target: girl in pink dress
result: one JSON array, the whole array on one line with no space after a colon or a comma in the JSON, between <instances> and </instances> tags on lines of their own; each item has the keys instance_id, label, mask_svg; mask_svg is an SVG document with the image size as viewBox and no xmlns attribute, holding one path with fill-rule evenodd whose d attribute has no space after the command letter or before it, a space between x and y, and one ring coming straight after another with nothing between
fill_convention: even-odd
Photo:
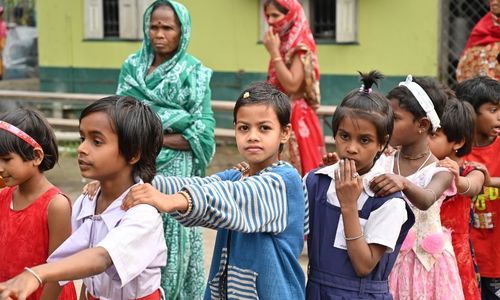
<instances>
[{"instance_id":1,"label":"girl in pink dress","mask_svg":"<svg viewBox=\"0 0 500 300\"><path fill-rule=\"evenodd\" d=\"M409 75L407 80L389 92L388 98L394 111L395 121L393 134L390 142L392 147L401 147L394 154L381 156L381 162L388 173L375 178L371 183L371 187L377 196L383 196L398 190L403 191L405 197L411 201L411 206L415 216L415 224L406 237L389 279L389 286L394 299L464 299L462 287L449 231L442 228L440 220L440 207L444 198L456 192L452 173L446 168L436 166L437 160L430 150L428 144L428 137L440 127L440 119L448 96L443 88L431 79L413 79Z\"/></svg>"}]
</instances>

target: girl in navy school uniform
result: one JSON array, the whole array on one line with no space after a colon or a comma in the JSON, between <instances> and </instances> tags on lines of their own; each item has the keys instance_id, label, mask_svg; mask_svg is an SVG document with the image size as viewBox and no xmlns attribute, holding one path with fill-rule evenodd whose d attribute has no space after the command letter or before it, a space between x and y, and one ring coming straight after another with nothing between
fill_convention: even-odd
<instances>
[{"instance_id":1,"label":"girl in navy school uniform","mask_svg":"<svg viewBox=\"0 0 500 300\"><path fill-rule=\"evenodd\" d=\"M393 113L388 100L380 94L372 90L371 86L383 77L376 70L362 75L361 89L352 91L344 98L334 114L332 126L338 155L340 159L336 164L312 171L304 178L307 187L310 212L310 233L308 238L309 272L306 294L306 299L392 299L388 285L388 276L394 264L403 240L414 222L413 213L400 192L394 193L384 197L376 197L369 187L370 180L384 172L382 166L376 162L388 144L393 128Z\"/></svg>"}]
</instances>

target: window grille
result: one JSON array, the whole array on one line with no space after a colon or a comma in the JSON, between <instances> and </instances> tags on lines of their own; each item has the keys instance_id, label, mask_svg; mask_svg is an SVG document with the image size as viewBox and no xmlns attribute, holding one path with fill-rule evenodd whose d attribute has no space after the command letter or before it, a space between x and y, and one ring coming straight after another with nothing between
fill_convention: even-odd
<instances>
[{"instance_id":1,"label":"window grille","mask_svg":"<svg viewBox=\"0 0 500 300\"><path fill-rule=\"evenodd\" d=\"M456 70L459 60L472 29L475 25L489 10L489 1L481 0L441 0L441 26L439 76L441 81L453 88L456 86Z\"/></svg>"},{"instance_id":2,"label":"window grille","mask_svg":"<svg viewBox=\"0 0 500 300\"><path fill-rule=\"evenodd\" d=\"M103 17L104 33L104 37L119 37L119 4L119 0L103 0Z\"/></svg>"},{"instance_id":3,"label":"window grille","mask_svg":"<svg viewBox=\"0 0 500 300\"><path fill-rule=\"evenodd\" d=\"M336 40L336 0L317 0L315 1L311 1L312 7L311 11L312 29L314 37L318 39Z\"/></svg>"}]
</instances>

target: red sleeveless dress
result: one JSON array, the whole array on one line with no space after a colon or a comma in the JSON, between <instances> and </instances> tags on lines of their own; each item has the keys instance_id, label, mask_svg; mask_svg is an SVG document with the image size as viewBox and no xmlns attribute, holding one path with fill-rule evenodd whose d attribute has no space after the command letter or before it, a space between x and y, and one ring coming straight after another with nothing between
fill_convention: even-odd
<instances>
[{"instance_id":1,"label":"red sleeveless dress","mask_svg":"<svg viewBox=\"0 0 500 300\"><path fill-rule=\"evenodd\" d=\"M48 219L48 206L53 197L61 191L57 187L52 187L43 194L30 205L24 209L17 211L10 208L13 193L17 187L7 187L0 190L0 282L5 281L17 275L23 271L25 267L31 267L45 263L48 256L49 236ZM64 300L77 300L74 284L71 282L64 287L60 295L59 299ZM26 300L39 300L43 289L40 288L30 296Z\"/></svg>"}]
</instances>

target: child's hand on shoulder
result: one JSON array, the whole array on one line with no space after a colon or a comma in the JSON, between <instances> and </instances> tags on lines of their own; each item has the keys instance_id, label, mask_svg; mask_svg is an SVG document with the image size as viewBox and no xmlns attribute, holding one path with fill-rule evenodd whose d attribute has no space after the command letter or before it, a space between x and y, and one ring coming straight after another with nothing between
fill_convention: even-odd
<instances>
[{"instance_id":1,"label":"child's hand on shoulder","mask_svg":"<svg viewBox=\"0 0 500 300\"><path fill-rule=\"evenodd\" d=\"M445 157L444 159L437 162L436 166L441 167L443 167L449 169L452 174L453 174L455 178L455 182L457 181L460 175L459 164L448 157Z\"/></svg>"},{"instance_id":2,"label":"child's hand on shoulder","mask_svg":"<svg viewBox=\"0 0 500 300\"><path fill-rule=\"evenodd\" d=\"M396 192L405 190L406 184L406 178L395 174L387 173L378 176L373 179L370 183L370 189L374 192L375 196L379 197L383 197Z\"/></svg>"},{"instance_id":3,"label":"child's hand on shoulder","mask_svg":"<svg viewBox=\"0 0 500 300\"><path fill-rule=\"evenodd\" d=\"M87 196L88 199L92 201L98 190L100 186L100 182L96 180L86 184L83 188L83 194Z\"/></svg>"},{"instance_id":4,"label":"child's hand on shoulder","mask_svg":"<svg viewBox=\"0 0 500 300\"><path fill-rule=\"evenodd\" d=\"M321 167L326 166L328 166L332 165L336 163L340 160L336 152L328 152L327 154L323 155L322 160L322 164L320 165Z\"/></svg>"},{"instance_id":5,"label":"child's hand on shoulder","mask_svg":"<svg viewBox=\"0 0 500 300\"><path fill-rule=\"evenodd\" d=\"M149 183L143 184L138 184L134 186L130 189L123 202L121 206L123 210L127 210L137 205L142 204L146 204L150 205L154 207L161 212L165 211L161 204L165 201L160 200L167 196L157 190Z\"/></svg>"},{"instance_id":6,"label":"child's hand on shoulder","mask_svg":"<svg viewBox=\"0 0 500 300\"><path fill-rule=\"evenodd\" d=\"M341 208L356 209L357 211L357 201L361 193L363 188L362 179L359 175L356 170L355 161L347 159L342 159L344 160L340 160L338 170L334 173L335 179L335 186L337 195Z\"/></svg>"}]
</instances>

